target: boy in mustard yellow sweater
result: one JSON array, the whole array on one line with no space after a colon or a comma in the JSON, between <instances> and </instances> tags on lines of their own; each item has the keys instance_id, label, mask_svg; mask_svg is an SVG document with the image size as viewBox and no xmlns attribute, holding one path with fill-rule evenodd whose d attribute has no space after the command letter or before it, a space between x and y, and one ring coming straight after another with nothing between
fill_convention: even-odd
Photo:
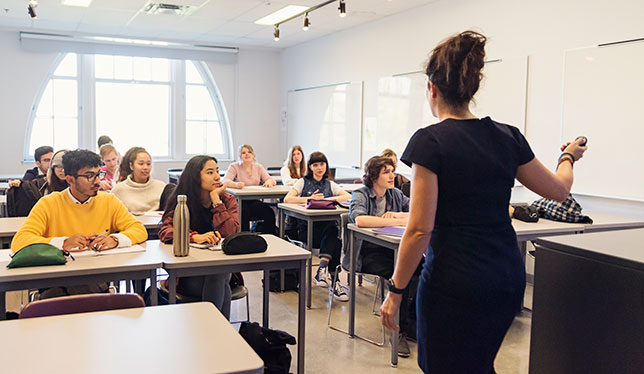
<instances>
[{"instance_id":1,"label":"boy in mustard yellow sweater","mask_svg":"<svg viewBox=\"0 0 644 374\"><path fill-rule=\"evenodd\" d=\"M65 178L70 187L60 192L55 192L40 199L12 240L11 247L13 253L32 243L49 243L59 248L71 251L81 251L94 248L100 251L139 243L147 240L147 233L142 223L135 219L117 198L108 193L98 192L101 161L99 155L87 150L74 150L66 153L63 157L63 165L65 172Z\"/></svg>"}]
</instances>

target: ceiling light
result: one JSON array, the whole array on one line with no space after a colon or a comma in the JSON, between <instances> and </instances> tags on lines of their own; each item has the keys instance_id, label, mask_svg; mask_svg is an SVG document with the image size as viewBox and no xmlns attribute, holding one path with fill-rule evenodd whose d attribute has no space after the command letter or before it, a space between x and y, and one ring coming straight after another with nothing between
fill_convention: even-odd
<instances>
[{"instance_id":1,"label":"ceiling light","mask_svg":"<svg viewBox=\"0 0 644 374\"><path fill-rule=\"evenodd\" d=\"M272 25L281 23L281 21L285 20L306 10L310 8L306 6L289 5L281 9L262 18L255 21L254 24L267 25Z\"/></svg>"},{"instance_id":2,"label":"ceiling light","mask_svg":"<svg viewBox=\"0 0 644 374\"><path fill-rule=\"evenodd\" d=\"M310 26L310 22L308 16L308 12L305 16L304 20L303 29L304 31L308 31Z\"/></svg>"},{"instance_id":3,"label":"ceiling light","mask_svg":"<svg viewBox=\"0 0 644 374\"><path fill-rule=\"evenodd\" d=\"M339 9L338 7L340 13L339 14L340 17L345 17L346 15L346 5L344 1L345 0L340 0L339 7Z\"/></svg>"},{"instance_id":4,"label":"ceiling light","mask_svg":"<svg viewBox=\"0 0 644 374\"><path fill-rule=\"evenodd\" d=\"M85 7L89 7L89 6L92 1L93 0L61 0L62 5L70 6Z\"/></svg>"},{"instance_id":5,"label":"ceiling light","mask_svg":"<svg viewBox=\"0 0 644 374\"><path fill-rule=\"evenodd\" d=\"M278 42L280 38L279 35L279 29L277 25L276 25L274 29L274 41Z\"/></svg>"}]
</instances>

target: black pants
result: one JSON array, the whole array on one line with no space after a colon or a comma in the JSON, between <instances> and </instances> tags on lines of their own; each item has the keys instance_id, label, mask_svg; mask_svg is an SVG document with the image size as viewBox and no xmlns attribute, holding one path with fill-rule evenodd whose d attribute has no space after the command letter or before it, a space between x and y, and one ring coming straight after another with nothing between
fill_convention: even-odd
<instances>
[{"instance_id":1,"label":"black pants","mask_svg":"<svg viewBox=\"0 0 644 374\"><path fill-rule=\"evenodd\" d=\"M242 216L242 220L240 223L242 231L250 231L249 221L259 221L256 226L254 231L267 234L276 234L275 215L274 211L272 210L270 206L258 200L243 200L241 208Z\"/></svg>"},{"instance_id":2,"label":"black pants","mask_svg":"<svg viewBox=\"0 0 644 374\"><path fill-rule=\"evenodd\" d=\"M342 252L342 245L341 241L338 237L339 232L335 221L328 221L324 222L313 222L313 239L312 248L320 248L320 257L329 260L329 271L334 272L338 264L339 265ZM306 243L307 237L307 222L302 220L297 220L298 241L299 240Z\"/></svg>"},{"instance_id":3,"label":"black pants","mask_svg":"<svg viewBox=\"0 0 644 374\"><path fill-rule=\"evenodd\" d=\"M374 245L364 242L360 251L360 255L362 263L360 272L364 273L377 275L386 279L392 278L393 273L394 251L390 249ZM415 320L415 303L418 278L422 270L422 260L416 269L408 286L404 290L400 308L400 313L399 324L402 332L406 333L411 337L415 339L415 329L416 325Z\"/></svg>"}]
</instances>

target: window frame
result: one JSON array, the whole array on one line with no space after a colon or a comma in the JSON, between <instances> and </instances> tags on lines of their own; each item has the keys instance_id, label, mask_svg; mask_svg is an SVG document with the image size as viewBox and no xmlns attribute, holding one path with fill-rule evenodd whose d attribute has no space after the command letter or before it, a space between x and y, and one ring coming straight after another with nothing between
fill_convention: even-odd
<instances>
[{"instance_id":1,"label":"window frame","mask_svg":"<svg viewBox=\"0 0 644 374\"><path fill-rule=\"evenodd\" d=\"M157 162L169 162L186 161L195 154L186 153L186 92L185 65L187 60L168 59L169 65L170 112L168 134L168 156L152 157ZM77 60L77 98L78 108L77 115L78 137L77 141L79 148L97 151L96 140L96 81L106 82L111 80L102 78L97 79L95 75L94 54L76 54ZM190 60L200 74L214 106L219 119L224 152L220 154L210 154L219 160L228 161L233 159L232 129L223 98L214 78L205 61L199 60ZM37 111L46 87L53 78L56 70L68 53L59 53L56 57L48 70L45 78L34 98L31 108L24 140L23 157L24 162L34 162L33 154L28 154ZM115 82L123 82L119 79L111 79Z\"/></svg>"}]
</instances>

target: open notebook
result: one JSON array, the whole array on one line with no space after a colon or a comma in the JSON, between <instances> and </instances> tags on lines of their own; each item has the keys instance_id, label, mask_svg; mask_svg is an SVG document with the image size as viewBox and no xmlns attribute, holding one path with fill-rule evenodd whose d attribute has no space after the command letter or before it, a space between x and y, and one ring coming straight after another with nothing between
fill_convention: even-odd
<instances>
[{"instance_id":1,"label":"open notebook","mask_svg":"<svg viewBox=\"0 0 644 374\"><path fill-rule=\"evenodd\" d=\"M77 257L94 256L98 255L100 256L104 255L108 255L128 253L141 252L145 252L146 249L140 245L136 244L128 247L116 248L98 252L91 250L87 250L79 252L70 252L72 256Z\"/></svg>"}]
</instances>

